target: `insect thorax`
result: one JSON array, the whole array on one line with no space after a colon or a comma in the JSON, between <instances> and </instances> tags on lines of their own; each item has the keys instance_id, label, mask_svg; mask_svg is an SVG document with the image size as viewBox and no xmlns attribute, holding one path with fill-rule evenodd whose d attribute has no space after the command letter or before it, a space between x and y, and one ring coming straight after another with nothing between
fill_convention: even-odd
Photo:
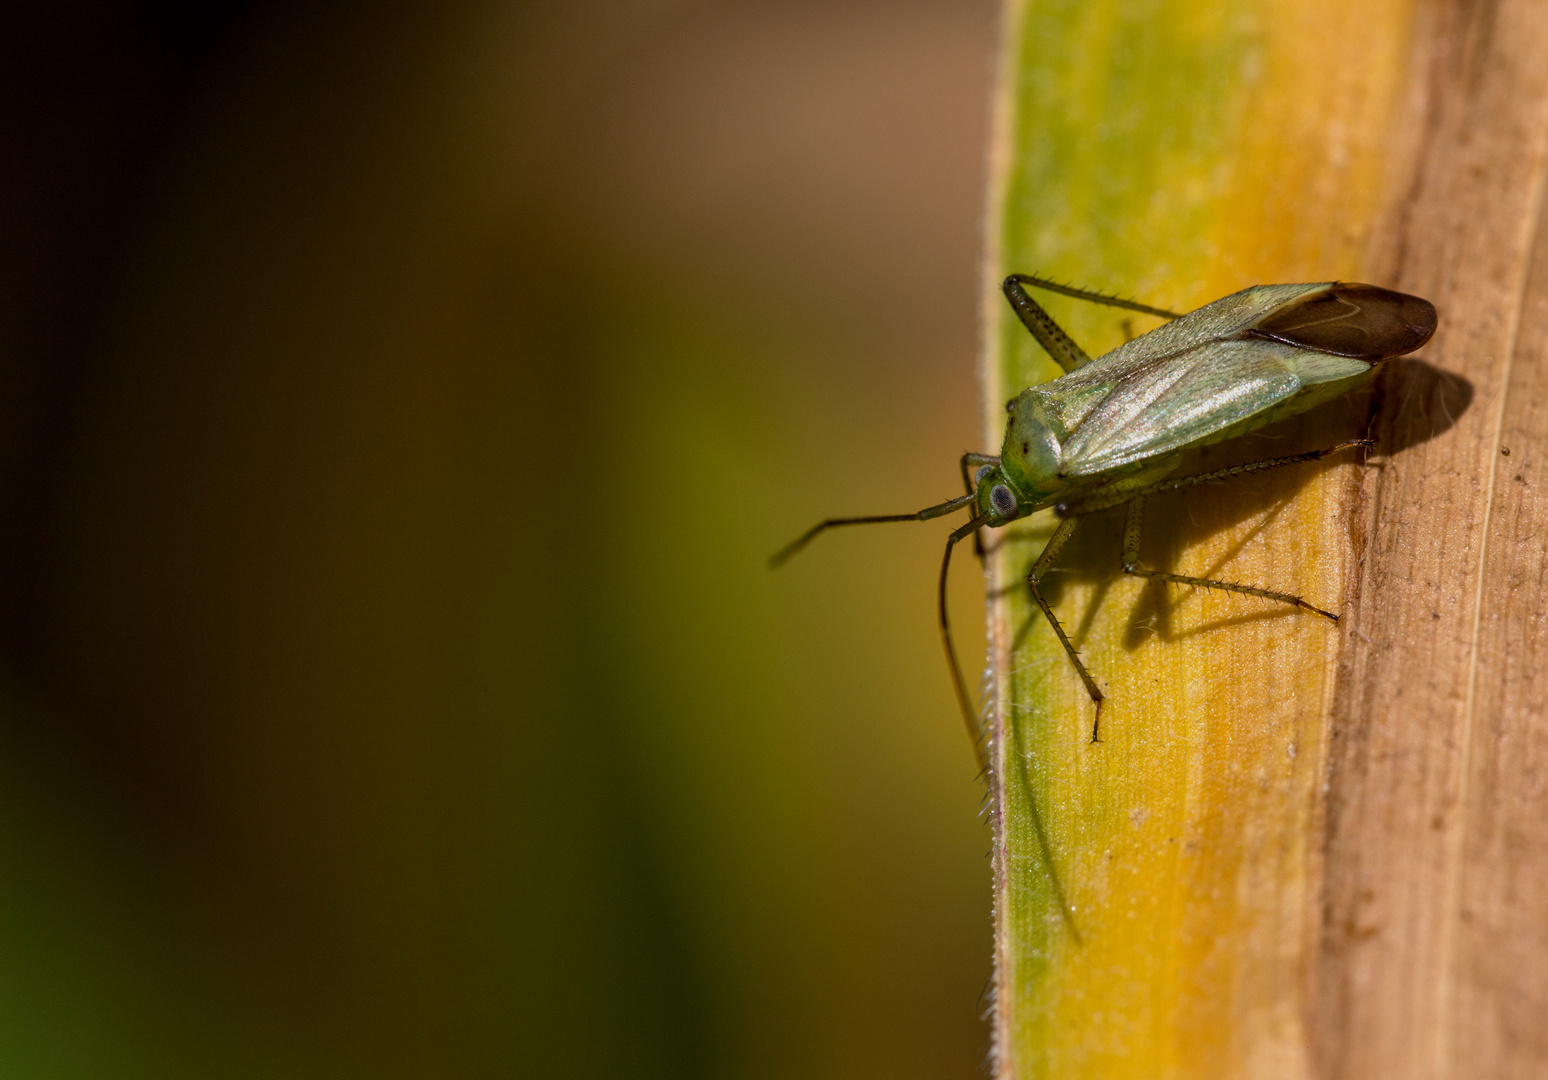
<instances>
[{"instance_id":1,"label":"insect thorax","mask_svg":"<svg viewBox=\"0 0 1548 1080\"><path fill-rule=\"evenodd\" d=\"M1058 477L1063 432L1057 430L1057 422L1050 417L1043 397L1036 386L1025 391L1008 405L1010 416L1001 455L1002 472L1023 506L1029 508L1045 505L1055 500L1066 486Z\"/></svg>"}]
</instances>

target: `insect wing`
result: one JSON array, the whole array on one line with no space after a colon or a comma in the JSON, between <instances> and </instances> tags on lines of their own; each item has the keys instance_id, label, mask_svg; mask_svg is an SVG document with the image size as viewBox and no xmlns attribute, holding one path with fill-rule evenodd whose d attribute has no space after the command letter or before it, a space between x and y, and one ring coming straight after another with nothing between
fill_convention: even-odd
<instances>
[{"instance_id":1,"label":"insect wing","mask_svg":"<svg viewBox=\"0 0 1548 1080\"><path fill-rule=\"evenodd\" d=\"M1059 472L1065 476L1092 475L1183 448L1231 437L1310 407L1350 389L1371 370L1372 362L1411 352L1429 340L1438 323L1434 306L1420 298L1370 285L1335 283L1257 286L1221 299L1115 350L1075 373L1047 386L1053 409L1066 431Z\"/></svg>"},{"instance_id":2,"label":"insect wing","mask_svg":"<svg viewBox=\"0 0 1548 1080\"><path fill-rule=\"evenodd\" d=\"M1308 294L1328 289L1330 283L1256 286L1225 297L1148 332L1107 353L1075 371L1037 388L1061 439L1070 439L1104 403L1111 411L1106 414L1106 424L1124 426L1137 418L1153 399L1187 371L1188 356L1202 346L1243 337L1266 316Z\"/></svg>"},{"instance_id":3,"label":"insect wing","mask_svg":"<svg viewBox=\"0 0 1548 1080\"><path fill-rule=\"evenodd\" d=\"M1092 475L1241 432L1244 424L1260 414L1271 413L1275 419L1307 386L1358 379L1372 367L1362 360L1313 353L1275 341L1247 339L1209 342L1129 374L1086 419L1062 448L1059 473L1064 476Z\"/></svg>"},{"instance_id":4,"label":"insect wing","mask_svg":"<svg viewBox=\"0 0 1548 1080\"><path fill-rule=\"evenodd\" d=\"M1422 346L1436 330L1437 314L1433 305L1422 298L1360 283L1333 283L1275 309L1252 328L1251 334L1328 354L1374 360L1404 355Z\"/></svg>"}]
</instances>

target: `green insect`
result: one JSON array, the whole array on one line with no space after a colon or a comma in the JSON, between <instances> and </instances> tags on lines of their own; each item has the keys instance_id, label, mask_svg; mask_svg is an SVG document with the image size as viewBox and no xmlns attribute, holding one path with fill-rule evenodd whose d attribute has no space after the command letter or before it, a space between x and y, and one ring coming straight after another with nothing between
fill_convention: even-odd
<instances>
[{"instance_id":1,"label":"green insect","mask_svg":"<svg viewBox=\"0 0 1548 1080\"><path fill-rule=\"evenodd\" d=\"M1000 456L968 453L960 461L967 494L911 514L825 519L771 558L777 567L826 529L848 525L933 519L967 508L971 517L947 538L938 589L939 625L958 701L981 766L984 762L976 716L958 664L947 617L946 583L954 545L983 527L996 528L1051 506L1060 521L1026 578L1032 597L1043 612L1095 705L1092 740L1097 742L1103 696L1043 594L1040 582L1083 516L1124 504L1128 507L1121 555L1125 574L1251 595L1295 606L1337 622L1338 616L1293 595L1259 587L1172 574L1138 565L1144 497L1203 483L1316 460L1370 440L1352 440L1321 450L1262 460L1202 474L1173 478L1184 451L1243 435L1341 396L1368 380L1379 362L1413 352L1430 339L1438 323L1435 307L1424 299L1370 285L1338 283L1256 285L1183 315L1017 273L1003 281L1003 292L1026 327L1063 370L1063 376L1025 390L1008 404L1009 420ZM1023 288L1027 286L1171 320L1095 359L1089 358Z\"/></svg>"}]
</instances>

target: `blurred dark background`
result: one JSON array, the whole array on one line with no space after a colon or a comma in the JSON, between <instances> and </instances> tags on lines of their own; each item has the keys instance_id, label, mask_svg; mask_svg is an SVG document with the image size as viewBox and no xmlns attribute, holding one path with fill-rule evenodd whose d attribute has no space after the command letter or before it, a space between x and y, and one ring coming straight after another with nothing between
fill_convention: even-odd
<instances>
[{"instance_id":1,"label":"blurred dark background","mask_svg":"<svg viewBox=\"0 0 1548 1080\"><path fill-rule=\"evenodd\" d=\"M956 455L980 444L974 379L982 175L995 11L989 0L313 4L65 1L6 7L0 73L0 1073L8 1077L951 1077L981 1069L990 950L988 832L935 635L931 596L944 528L901 526L830 537L775 576L765 556L820 516L912 510L957 493ZM954 586L970 656L980 587L966 562Z\"/></svg>"}]
</instances>

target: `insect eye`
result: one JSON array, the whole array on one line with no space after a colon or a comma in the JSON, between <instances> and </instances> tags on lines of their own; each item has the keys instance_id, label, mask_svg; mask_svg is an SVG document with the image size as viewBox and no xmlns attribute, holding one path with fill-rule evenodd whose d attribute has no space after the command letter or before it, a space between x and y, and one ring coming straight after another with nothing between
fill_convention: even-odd
<instances>
[{"instance_id":1,"label":"insect eye","mask_svg":"<svg viewBox=\"0 0 1548 1080\"><path fill-rule=\"evenodd\" d=\"M986 476L992 471L993 467L991 464L984 464L976 471L974 479L975 486L983 481Z\"/></svg>"},{"instance_id":2,"label":"insect eye","mask_svg":"<svg viewBox=\"0 0 1548 1080\"><path fill-rule=\"evenodd\" d=\"M997 514L1002 517L1010 517L1015 514L1018 506L1017 500L1009 488L1003 485L997 485L990 491L990 503Z\"/></svg>"}]
</instances>

